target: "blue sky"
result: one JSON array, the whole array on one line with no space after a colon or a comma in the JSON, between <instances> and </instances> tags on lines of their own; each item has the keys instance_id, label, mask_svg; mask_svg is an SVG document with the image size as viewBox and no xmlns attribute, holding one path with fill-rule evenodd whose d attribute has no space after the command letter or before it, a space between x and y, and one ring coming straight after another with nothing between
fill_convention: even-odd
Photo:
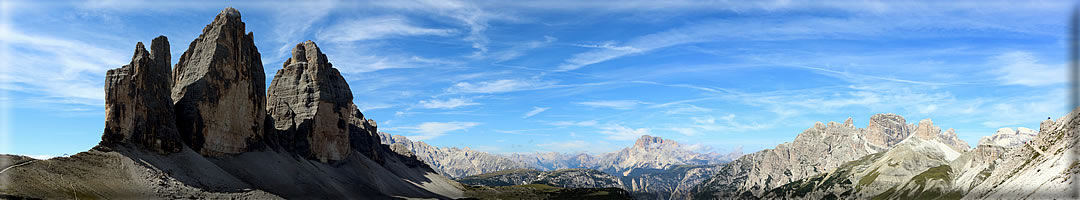
<instances>
[{"instance_id":1,"label":"blue sky","mask_svg":"<svg viewBox=\"0 0 1080 200\"><path fill-rule=\"evenodd\" d=\"M376 119L381 131L441 146L457 146L498 153L533 152L608 152L631 145L642 133L674 139L701 151L756 151L789 141L818 121L842 121L851 116L858 127L866 127L868 118L875 113L900 113L912 123L931 117L937 126L956 129L960 138L972 144L1001 127L1037 127L1040 120L1065 115L1065 25L1071 3L1062 1L1004 2L835 1L827 3L794 1L729 2L725 1L622 1L553 1L532 2L516 1L264 2L232 1L227 2L117 1L65 2L1 1L0 6L0 111L0 153L55 156L88 150L99 141L104 125L104 72L128 63L136 42L148 42L159 34L170 37L174 64L189 44L223 7L238 8L261 53L268 83L297 42L315 40L349 82L357 104L368 118Z\"/></svg>"}]
</instances>

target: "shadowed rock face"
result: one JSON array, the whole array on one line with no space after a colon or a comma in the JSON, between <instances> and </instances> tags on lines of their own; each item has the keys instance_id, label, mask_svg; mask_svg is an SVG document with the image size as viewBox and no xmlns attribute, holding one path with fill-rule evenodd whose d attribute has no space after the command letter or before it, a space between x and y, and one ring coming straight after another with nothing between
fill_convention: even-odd
<instances>
[{"instance_id":1,"label":"shadowed rock face","mask_svg":"<svg viewBox=\"0 0 1080 200\"><path fill-rule=\"evenodd\" d=\"M353 116L362 119L363 115L355 116L359 113L352 101L352 95L348 85L337 69L333 68L314 42L308 41L296 45L292 52L293 57L284 62L283 68L277 72L269 88L267 111L274 122L274 127L278 132L278 143L287 149L313 159L324 161L331 160L342 160L350 151L350 129L366 129L362 125L366 120L352 120ZM349 126L359 121L360 126Z\"/></svg>"},{"instance_id":2,"label":"shadowed rock face","mask_svg":"<svg viewBox=\"0 0 1080 200\"><path fill-rule=\"evenodd\" d=\"M146 50L141 42L137 44L131 63L116 69L108 70L106 77L106 126L102 139L101 145L105 146L126 145L130 144L164 154L179 152L182 148L182 144L174 122L172 102L169 96L170 84L170 63L169 44L166 36L159 36L153 40L150 52Z\"/></svg>"},{"instance_id":3,"label":"shadowed rock face","mask_svg":"<svg viewBox=\"0 0 1080 200\"><path fill-rule=\"evenodd\" d=\"M241 15L236 9L227 8L218 15L213 22L205 27L202 34L192 42L180 59L173 71L172 99L175 105L176 123L182 139L193 149L204 155L233 154L243 152L251 148L257 141L261 141L264 132L265 106L265 78L259 52L253 43L253 33L245 33L245 25L241 20Z\"/></svg>"}]
</instances>

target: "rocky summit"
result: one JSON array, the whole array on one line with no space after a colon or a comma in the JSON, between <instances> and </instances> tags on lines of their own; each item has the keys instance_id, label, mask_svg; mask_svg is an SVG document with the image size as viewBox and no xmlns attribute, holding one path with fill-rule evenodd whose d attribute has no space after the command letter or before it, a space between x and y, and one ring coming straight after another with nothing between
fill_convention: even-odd
<instances>
[{"instance_id":1,"label":"rocky summit","mask_svg":"<svg viewBox=\"0 0 1080 200\"><path fill-rule=\"evenodd\" d=\"M245 23L241 21L241 16L235 8L227 8L219 13L212 22L203 29L201 35L189 44L188 49L184 52L173 70L172 98L176 115L176 124L182 138L191 148L204 155L234 154L250 150L252 146L261 141L264 134L265 109L266 105L265 77L260 54L254 43L253 33L245 32Z\"/></svg>"},{"instance_id":2,"label":"rocky summit","mask_svg":"<svg viewBox=\"0 0 1080 200\"><path fill-rule=\"evenodd\" d=\"M351 150L350 129L365 129L372 126L365 120L358 120L361 124L355 124L351 118L359 114L358 110L352 102L353 98L348 85L338 70L332 67L325 56L314 42L308 41L296 45L292 52L292 57L285 61L282 69L277 72L268 90L267 112L273 123L277 138L276 143L291 151L297 152L307 157L323 161L342 160ZM365 134L357 137L373 138L365 130L355 130ZM368 143L367 145L378 145L378 143Z\"/></svg>"},{"instance_id":3,"label":"rocky summit","mask_svg":"<svg viewBox=\"0 0 1080 200\"><path fill-rule=\"evenodd\" d=\"M154 38L149 52L141 42L137 44L130 64L106 72L105 96L106 124L100 147L108 147L126 144L148 149L164 154L178 152L182 147L180 136L177 131L171 98L169 92L171 85L168 80L171 80L170 67L171 59L168 40L164 35Z\"/></svg>"}]
</instances>

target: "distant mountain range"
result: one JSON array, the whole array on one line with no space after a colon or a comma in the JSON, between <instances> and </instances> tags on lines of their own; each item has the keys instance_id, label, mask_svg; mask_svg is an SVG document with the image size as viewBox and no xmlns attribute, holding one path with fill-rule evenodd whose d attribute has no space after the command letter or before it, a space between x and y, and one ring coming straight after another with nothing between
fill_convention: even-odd
<instances>
[{"instance_id":1,"label":"distant mountain range","mask_svg":"<svg viewBox=\"0 0 1080 200\"><path fill-rule=\"evenodd\" d=\"M908 124L903 117L893 114L878 114L871 117L866 128L856 128L851 118L842 123L818 123L798 135L794 141L730 160L735 154L697 153L683 150L677 142L643 135L634 145L615 152L597 155L550 153L499 155L465 149L432 147L422 142L413 142L403 137L380 133L384 143L410 150L441 173L467 184L497 186L544 183L562 187L619 187L631 191L637 199L833 199L875 199L1034 198L1068 197L1068 177L1080 171L1080 165L1063 157L1073 148L1076 124L1075 111L1060 119L1043 121L1039 132L1025 128L1001 128L996 134L982 138L976 148L959 139L953 129L943 130L928 119ZM578 182L557 182L544 181L555 177ZM578 173L556 173L572 169ZM1024 183L1039 183L1035 187Z\"/></svg>"},{"instance_id":2,"label":"distant mountain range","mask_svg":"<svg viewBox=\"0 0 1080 200\"><path fill-rule=\"evenodd\" d=\"M395 136L380 132L382 142L394 148L406 149L431 166L439 173L460 180L474 180L478 177L491 177L495 174L528 174L567 169L589 169L613 175L617 180L618 187L629 190L636 196L651 199L666 199L678 188L689 188L715 173L718 166L742 154L736 152L725 154L719 154L714 152L706 153L691 151L676 141L645 135L639 138L634 145L615 152L594 155L585 153L569 154L552 152L543 153L501 155L476 151L466 148L442 147L434 147L422 142L414 142L402 136ZM530 184L536 180L512 182L518 184ZM532 169L535 171L523 171L515 169Z\"/></svg>"}]
</instances>

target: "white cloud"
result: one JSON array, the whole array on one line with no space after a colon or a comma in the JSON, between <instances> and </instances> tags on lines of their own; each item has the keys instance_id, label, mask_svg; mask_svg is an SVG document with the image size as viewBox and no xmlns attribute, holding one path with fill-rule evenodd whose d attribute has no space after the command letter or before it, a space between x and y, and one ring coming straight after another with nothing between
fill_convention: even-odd
<instances>
[{"instance_id":1,"label":"white cloud","mask_svg":"<svg viewBox=\"0 0 1080 200\"><path fill-rule=\"evenodd\" d=\"M632 109L640 105L649 103L635 100L608 100L606 101L598 101L578 102L577 104L595 107L600 107L616 109L621 110L627 110Z\"/></svg>"},{"instance_id":2,"label":"white cloud","mask_svg":"<svg viewBox=\"0 0 1080 200\"><path fill-rule=\"evenodd\" d=\"M691 113L711 112L712 110L713 109L699 107L694 105L685 104L676 108L671 109L664 111L664 113L670 115L674 114Z\"/></svg>"},{"instance_id":3,"label":"white cloud","mask_svg":"<svg viewBox=\"0 0 1080 200\"><path fill-rule=\"evenodd\" d=\"M488 81L476 82L472 83L468 82L460 82L449 88L447 90L452 93L500 93L544 88L552 85L549 83L532 80L503 79L503 80Z\"/></svg>"},{"instance_id":4,"label":"white cloud","mask_svg":"<svg viewBox=\"0 0 1080 200\"><path fill-rule=\"evenodd\" d=\"M450 29L424 28L413 25L405 18L400 16L379 16L377 17L369 17L358 19L350 20L337 24L331 26L319 32L316 37L323 41L345 42L380 39L389 37L404 36L434 35L437 36L449 36L457 31Z\"/></svg>"},{"instance_id":5,"label":"white cloud","mask_svg":"<svg viewBox=\"0 0 1080 200\"><path fill-rule=\"evenodd\" d=\"M522 118L528 118L538 114L545 111L549 109L551 107L533 107L533 110L530 111L524 114Z\"/></svg>"},{"instance_id":6,"label":"white cloud","mask_svg":"<svg viewBox=\"0 0 1080 200\"><path fill-rule=\"evenodd\" d=\"M551 125L558 126L594 126L598 124L598 122L594 120L590 120L586 121L581 121L577 122L569 121L559 121L551 123Z\"/></svg>"},{"instance_id":7,"label":"white cloud","mask_svg":"<svg viewBox=\"0 0 1080 200\"><path fill-rule=\"evenodd\" d=\"M472 127L480 125L480 123L474 122L456 122L426 122L417 126L409 127L402 127L390 128L386 130L399 130L419 134L419 135L406 136L412 140L422 140L433 139L444 135L449 132L460 130L465 130Z\"/></svg>"},{"instance_id":8,"label":"white cloud","mask_svg":"<svg viewBox=\"0 0 1080 200\"><path fill-rule=\"evenodd\" d=\"M991 59L993 64L1001 66L993 72L999 75L998 80L1002 81L1002 85L1013 85L1036 86L1059 84L1066 82L1066 72L1064 64L1060 64L1050 65L1041 63L1031 52L1017 51L1000 54Z\"/></svg>"},{"instance_id":9,"label":"white cloud","mask_svg":"<svg viewBox=\"0 0 1080 200\"><path fill-rule=\"evenodd\" d=\"M17 90L35 95L32 100L42 103L76 104L90 106L104 106L103 78L107 69L120 67L129 61L131 54L125 55L125 51L100 48L80 41L55 38L44 36L22 34L13 29L0 29L0 40L8 46L2 48L12 49L9 56L20 58L5 60L5 74L0 75L0 84L7 85L0 89L9 90ZM136 44L131 44L131 51Z\"/></svg>"},{"instance_id":10,"label":"white cloud","mask_svg":"<svg viewBox=\"0 0 1080 200\"><path fill-rule=\"evenodd\" d=\"M697 143L691 144L683 144L681 142L679 148L685 151L700 152L706 152L712 150L712 147L707 145Z\"/></svg>"},{"instance_id":11,"label":"white cloud","mask_svg":"<svg viewBox=\"0 0 1080 200\"><path fill-rule=\"evenodd\" d=\"M357 104L357 105L361 111L366 112L381 109L390 108L394 106L395 105L390 104L376 103L372 103L364 102Z\"/></svg>"},{"instance_id":12,"label":"white cloud","mask_svg":"<svg viewBox=\"0 0 1080 200\"><path fill-rule=\"evenodd\" d=\"M377 3L376 4L383 7L408 10L409 11L419 11L447 17L458 21L468 29L468 33L463 40L472 43L472 48L479 50L472 55L479 56L487 53L489 40L485 33L489 26L489 22L495 20L511 20L515 17L488 12L480 7L469 2L455 1L442 1L420 0L418 1L389 1Z\"/></svg>"},{"instance_id":13,"label":"white cloud","mask_svg":"<svg viewBox=\"0 0 1080 200\"><path fill-rule=\"evenodd\" d=\"M507 61L522 56L526 52L530 50L547 46L556 41L557 41L557 38L550 36L544 36L544 40L539 41L535 41L525 42L521 44L513 46L505 50L498 52L492 53L491 57L498 62Z\"/></svg>"},{"instance_id":14,"label":"white cloud","mask_svg":"<svg viewBox=\"0 0 1080 200\"><path fill-rule=\"evenodd\" d=\"M291 55L291 51L295 44L304 41L303 37L311 28L312 24L324 18L336 7L338 2L326 0L328 1L311 1L300 3L269 4L273 14L272 18L274 22L273 34L277 42L281 42L281 46L277 50L277 54L273 56L273 61L282 60L286 57Z\"/></svg>"},{"instance_id":15,"label":"white cloud","mask_svg":"<svg viewBox=\"0 0 1080 200\"><path fill-rule=\"evenodd\" d=\"M432 100L423 100L419 101L419 106L424 108L435 109L451 109L463 106L476 105L481 105L478 103L474 103L470 99L456 98L449 98L451 99L443 100L434 99Z\"/></svg>"},{"instance_id":16,"label":"white cloud","mask_svg":"<svg viewBox=\"0 0 1080 200\"><path fill-rule=\"evenodd\" d=\"M866 6L823 6L801 5L793 8L802 9L824 8L829 10L840 7L855 13L859 18L813 17L800 17L794 20L762 18L714 20L692 23L684 26L633 38L617 45L613 42L604 43L599 45L577 45L596 49L576 54L565 60L557 69L563 71L575 70L590 65L628 56L674 46L697 43L725 41L772 41L839 38L853 40L867 38L878 39L886 37L896 38L919 37L938 37L937 32L929 32L925 29L938 29L942 31L962 30L975 34L987 34L1014 33L1057 36L1061 34L1045 31L1045 26L1061 26L1060 21L1040 19L1040 17L1055 16L1051 14L1044 16L1038 12L1053 13L1046 5L1032 6L999 4L984 8L970 4L941 4L944 8L928 8L924 5L889 5L905 9L869 15L860 15L870 10ZM1010 17L1015 18L1032 19L1032 24L1004 24ZM1006 8L1011 6L1021 7L1037 11L1028 13L1016 14ZM957 10L985 10L986 12L964 12L957 15Z\"/></svg>"},{"instance_id":17,"label":"white cloud","mask_svg":"<svg viewBox=\"0 0 1080 200\"><path fill-rule=\"evenodd\" d=\"M706 132L711 133L740 132L760 130L769 128L772 126L766 124L750 123L743 123L736 121L736 114L729 114L718 118L712 116L696 117L690 118L691 123L668 128L666 129L688 136L696 136Z\"/></svg>"},{"instance_id":18,"label":"white cloud","mask_svg":"<svg viewBox=\"0 0 1080 200\"><path fill-rule=\"evenodd\" d=\"M608 135L607 139L616 140L634 140L638 139L642 135L649 135L651 132L649 128L639 128L635 129L626 127L619 125L613 124L609 124L599 128L601 129L600 133L603 134Z\"/></svg>"}]
</instances>

